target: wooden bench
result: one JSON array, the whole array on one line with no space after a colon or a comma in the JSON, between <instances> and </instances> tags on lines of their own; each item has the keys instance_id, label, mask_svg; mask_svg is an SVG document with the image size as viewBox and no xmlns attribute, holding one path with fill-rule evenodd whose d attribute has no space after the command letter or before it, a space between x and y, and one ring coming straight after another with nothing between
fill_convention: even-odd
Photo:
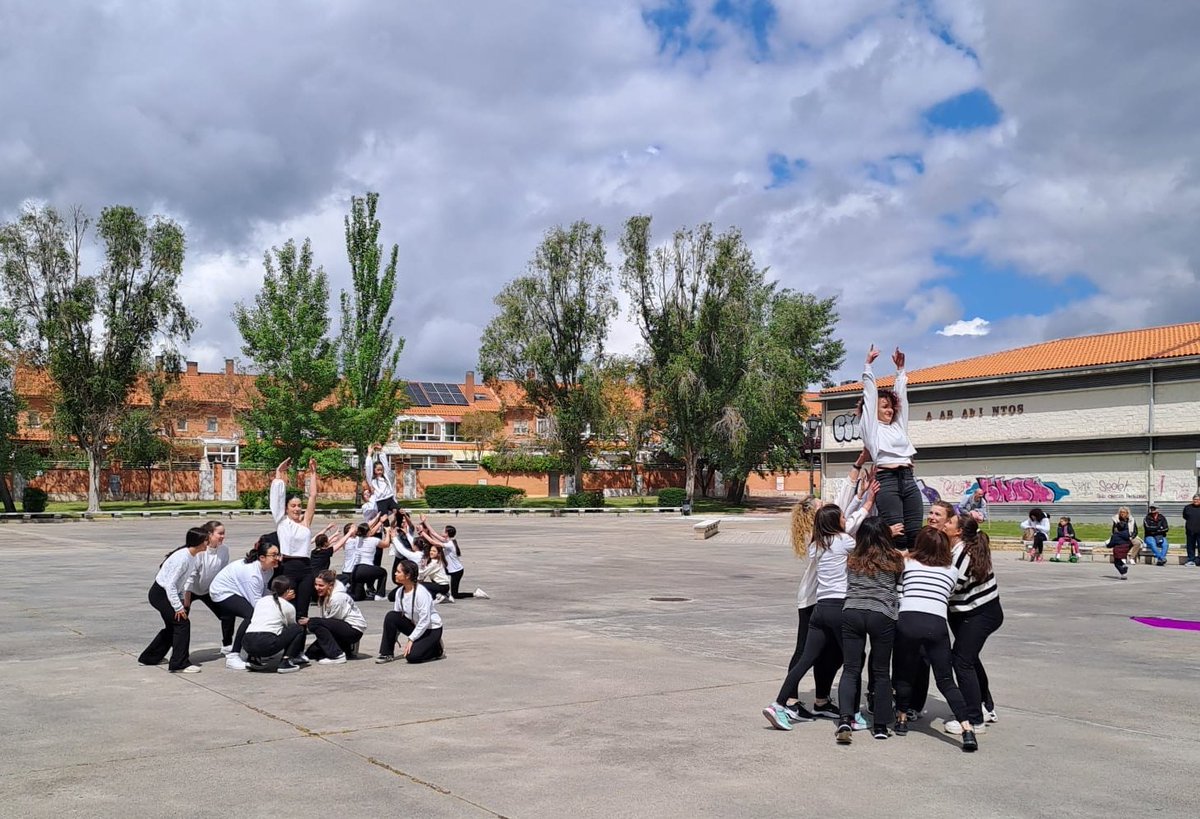
<instances>
[{"instance_id":1,"label":"wooden bench","mask_svg":"<svg viewBox=\"0 0 1200 819\"><path fill-rule=\"evenodd\" d=\"M695 539L704 540L719 534L719 519L706 520L701 521L693 525L693 533Z\"/></svg>"}]
</instances>

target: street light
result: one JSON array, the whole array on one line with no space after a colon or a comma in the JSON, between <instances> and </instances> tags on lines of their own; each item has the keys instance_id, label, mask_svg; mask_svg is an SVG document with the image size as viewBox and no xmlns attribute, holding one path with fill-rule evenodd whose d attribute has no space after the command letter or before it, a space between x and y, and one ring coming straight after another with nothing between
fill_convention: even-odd
<instances>
[{"instance_id":1,"label":"street light","mask_svg":"<svg viewBox=\"0 0 1200 819\"><path fill-rule=\"evenodd\" d=\"M807 434L804 439L804 449L807 455L809 470L809 495L815 495L814 486L814 461L816 452L820 447L820 434L822 423L819 418L809 417L806 421Z\"/></svg>"}]
</instances>

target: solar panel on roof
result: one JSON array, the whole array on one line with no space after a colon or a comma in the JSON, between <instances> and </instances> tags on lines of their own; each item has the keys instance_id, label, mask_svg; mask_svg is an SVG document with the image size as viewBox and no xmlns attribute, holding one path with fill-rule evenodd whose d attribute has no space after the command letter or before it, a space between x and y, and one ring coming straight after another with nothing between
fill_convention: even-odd
<instances>
[{"instance_id":1,"label":"solar panel on roof","mask_svg":"<svg viewBox=\"0 0 1200 819\"><path fill-rule=\"evenodd\" d=\"M421 407L427 407L432 404L422 389L420 384L413 382L406 383L406 392L409 397L412 404Z\"/></svg>"}]
</instances>

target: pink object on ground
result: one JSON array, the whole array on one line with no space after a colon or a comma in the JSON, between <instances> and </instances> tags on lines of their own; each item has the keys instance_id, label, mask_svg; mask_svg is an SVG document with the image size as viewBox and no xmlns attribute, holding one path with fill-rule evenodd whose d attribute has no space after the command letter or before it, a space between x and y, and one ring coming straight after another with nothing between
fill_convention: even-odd
<instances>
[{"instance_id":1,"label":"pink object on ground","mask_svg":"<svg viewBox=\"0 0 1200 819\"><path fill-rule=\"evenodd\" d=\"M1193 621L1154 617L1131 617L1132 620L1152 627L1161 628L1183 630L1200 631L1200 621Z\"/></svg>"}]
</instances>

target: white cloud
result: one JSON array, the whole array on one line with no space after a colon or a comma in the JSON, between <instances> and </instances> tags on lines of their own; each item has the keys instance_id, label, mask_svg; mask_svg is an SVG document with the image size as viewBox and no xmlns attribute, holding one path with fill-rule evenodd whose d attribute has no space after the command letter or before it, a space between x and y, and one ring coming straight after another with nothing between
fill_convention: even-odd
<instances>
[{"instance_id":1,"label":"white cloud","mask_svg":"<svg viewBox=\"0 0 1200 819\"><path fill-rule=\"evenodd\" d=\"M938 335L947 336L987 336L990 331L990 322L980 317L976 317L969 320L960 320L949 324L937 331Z\"/></svg>"}]
</instances>

